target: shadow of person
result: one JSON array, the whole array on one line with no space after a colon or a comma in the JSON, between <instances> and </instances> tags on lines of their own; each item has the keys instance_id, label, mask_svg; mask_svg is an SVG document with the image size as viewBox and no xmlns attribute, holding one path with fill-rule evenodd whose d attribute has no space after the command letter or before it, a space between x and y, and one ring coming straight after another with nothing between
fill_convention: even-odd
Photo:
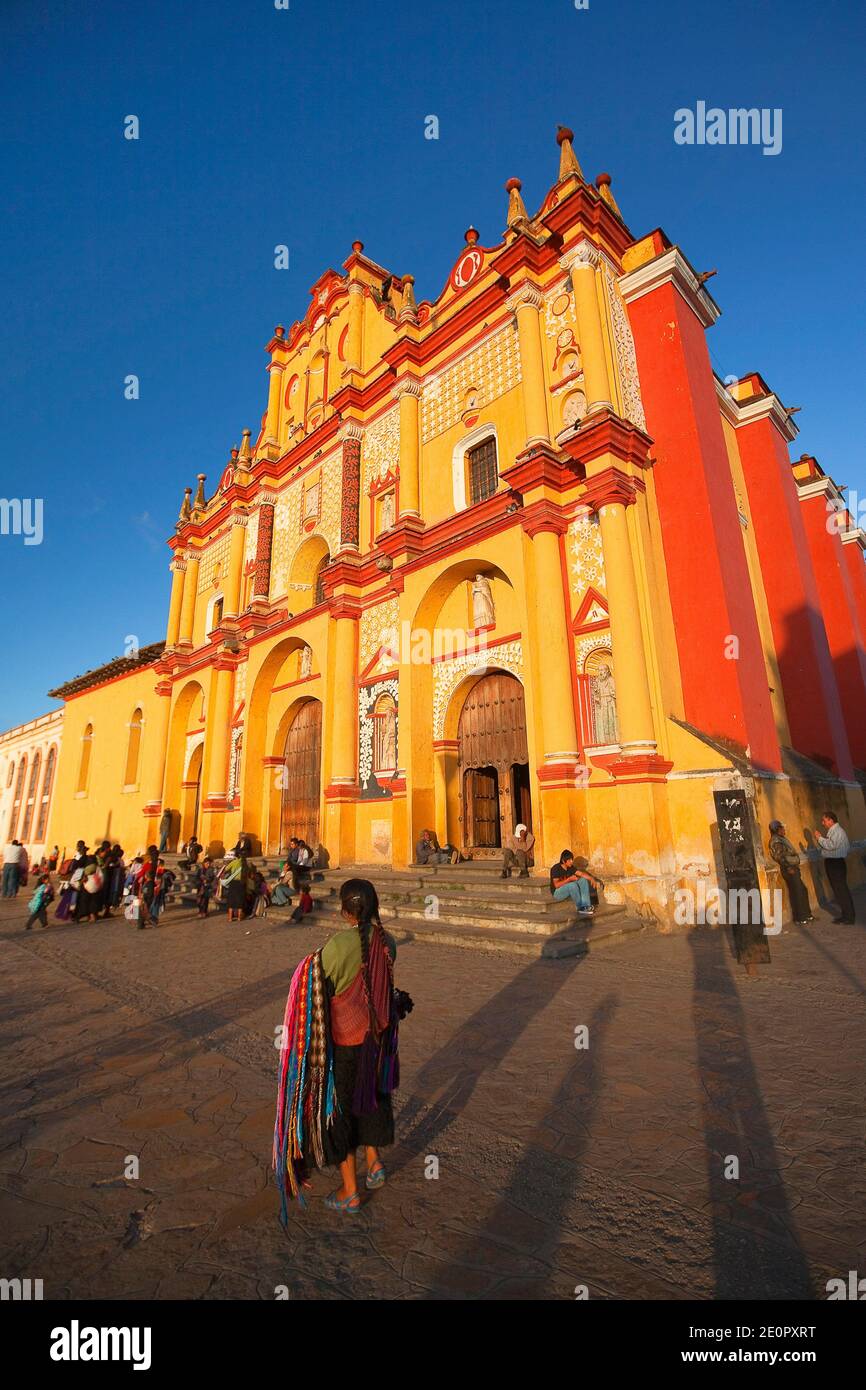
<instances>
[{"instance_id":1,"label":"shadow of person","mask_svg":"<svg viewBox=\"0 0 866 1390\"><path fill-rule=\"evenodd\" d=\"M428 1152L432 1141L451 1120L460 1115L470 1101L481 1076L495 1067L513 1048L532 1019L547 1006L588 956L579 956L563 961L535 960L464 1022L447 1042L427 1060L413 1079L411 1093L399 1112L395 1167L403 1167L419 1154Z\"/></svg>"},{"instance_id":2,"label":"shadow of person","mask_svg":"<svg viewBox=\"0 0 866 1390\"><path fill-rule=\"evenodd\" d=\"M694 965L692 1005L713 1240L716 1299L811 1299L815 1297L808 1265L794 1224L783 1181L771 1123L764 1103L748 1041L748 1028L737 987L726 963L725 943L722 930L694 928L688 934ZM750 983L744 987L760 992L762 985ZM733 1160L737 1160L738 1176L728 1176L734 1172Z\"/></svg>"},{"instance_id":3,"label":"shadow of person","mask_svg":"<svg viewBox=\"0 0 866 1390\"><path fill-rule=\"evenodd\" d=\"M602 1084L605 1042L618 1004L618 996L610 993L595 1006L588 1025L588 1048L576 1051L544 1113L521 1146L521 1157L504 1179L493 1208L480 1229L467 1238L463 1247L434 1275L434 1286L427 1291L426 1298L460 1297L461 1277L484 1262L485 1244L510 1245L515 1213L528 1213L537 1220L541 1243L533 1246L532 1260L553 1266L555 1253L561 1244L567 1211L578 1191L591 1123L597 1106ZM579 1113L582 1127L580 1137L570 1147L567 1163L542 1142L544 1135L562 1128L562 1115L571 1111ZM495 1290L496 1298L509 1298L508 1276ZM525 1279L518 1277L515 1297L526 1298ZM545 1289L540 1285L537 1296L546 1297ZM516 1254L515 1274L521 1258Z\"/></svg>"}]
</instances>

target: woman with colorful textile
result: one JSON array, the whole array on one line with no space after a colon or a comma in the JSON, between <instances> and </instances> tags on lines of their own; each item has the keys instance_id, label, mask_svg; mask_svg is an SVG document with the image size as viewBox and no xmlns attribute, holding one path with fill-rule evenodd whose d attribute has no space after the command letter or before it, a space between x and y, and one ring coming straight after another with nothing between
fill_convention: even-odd
<instances>
[{"instance_id":1,"label":"woman with colorful textile","mask_svg":"<svg viewBox=\"0 0 866 1390\"><path fill-rule=\"evenodd\" d=\"M154 901L158 893L161 874L159 866L159 854L156 846L151 844L148 848L146 856L136 877L136 892L140 900L138 927L144 929L149 926L156 926L157 920L154 911Z\"/></svg>"},{"instance_id":2,"label":"woman with colorful textile","mask_svg":"<svg viewBox=\"0 0 866 1390\"><path fill-rule=\"evenodd\" d=\"M227 865L222 877L223 893L227 907L229 923L242 920L245 914L250 875L246 857L243 853L236 855Z\"/></svg>"},{"instance_id":3,"label":"woman with colorful textile","mask_svg":"<svg viewBox=\"0 0 866 1390\"><path fill-rule=\"evenodd\" d=\"M407 996L395 996L392 976L397 944L381 925L376 890L368 880L352 879L343 884L340 894L342 915L350 928L334 935L322 950L302 960L293 977L285 1014L273 1162L282 1193L284 1221L288 1196L298 1196L310 1160L319 1167L339 1165L342 1183L325 1201L332 1210L353 1214L360 1210L355 1160L356 1148L365 1147L367 1167L365 1185L371 1191L385 1183L385 1169L378 1150L394 1142L394 1126L391 1093L399 1085L398 1019L412 1007Z\"/></svg>"}]
</instances>

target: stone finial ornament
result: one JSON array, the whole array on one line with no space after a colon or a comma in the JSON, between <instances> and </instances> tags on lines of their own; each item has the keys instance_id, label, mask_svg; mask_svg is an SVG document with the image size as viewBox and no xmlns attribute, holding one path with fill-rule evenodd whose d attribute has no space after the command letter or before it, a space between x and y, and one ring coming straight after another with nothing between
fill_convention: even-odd
<instances>
[{"instance_id":1,"label":"stone finial ornament","mask_svg":"<svg viewBox=\"0 0 866 1390\"><path fill-rule=\"evenodd\" d=\"M601 197L611 208L618 217L622 220L622 215L611 189L611 177L609 173L601 173L596 176L595 183Z\"/></svg>"},{"instance_id":2,"label":"stone finial ornament","mask_svg":"<svg viewBox=\"0 0 866 1390\"><path fill-rule=\"evenodd\" d=\"M527 211L521 196L522 181L517 178L511 178L505 183L505 188L509 195L507 222L508 228L529 220Z\"/></svg>"},{"instance_id":3,"label":"stone finial ornament","mask_svg":"<svg viewBox=\"0 0 866 1390\"><path fill-rule=\"evenodd\" d=\"M560 162L559 177L560 181L571 175L575 175L582 180L584 178L581 167L574 152L572 143L574 136L573 132L569 127L558 125L556 138L560 148Z\"/></svg>"}]
</instances>

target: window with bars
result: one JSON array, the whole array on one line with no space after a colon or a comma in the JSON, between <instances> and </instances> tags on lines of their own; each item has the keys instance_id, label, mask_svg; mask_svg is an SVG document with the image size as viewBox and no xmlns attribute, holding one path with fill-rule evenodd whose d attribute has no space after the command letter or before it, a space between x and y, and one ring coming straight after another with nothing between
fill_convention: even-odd
<instances>
[{"instance_id":1,"label":"window with bars","mask_svg":"<svg viewBox=\"0 0 866 1390\"><path fill-rule=\"evenodd\" d=\"M467 455L467 467L469 500L471 506L494 494L499 484L495 438L490 437L471 449Z\"/></svg>"}]
</instances>

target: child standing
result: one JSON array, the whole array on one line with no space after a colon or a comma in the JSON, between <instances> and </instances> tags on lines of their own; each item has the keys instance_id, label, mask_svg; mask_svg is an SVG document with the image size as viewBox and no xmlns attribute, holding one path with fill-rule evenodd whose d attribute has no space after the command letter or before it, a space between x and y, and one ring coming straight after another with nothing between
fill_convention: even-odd
<instances>
[{"instance_id":1,"label":"child standing","mask_svg":"<svg viewBox=\"0 0 866 1390\"><path fill-rule=\"evenodd\" d=\"M197 867L195 881L197 893L196 900L198 915L201 919L208 916L210 898L214 892L217 874L210 857L206 856L201 865Z\"/></svg>"},{"instance_id":2,"label":"child standing","mask_svg":"<svg viewBox=\"0 0 866 1390\"><path fill-rule=\"evenodd\" d=\"M54 897L54 893L48 874L43 874L38 877L36 889L28 905L30 913L25 927L28 931L32 929L34 921L38 919L42 927L47 927L47 907Z\"/></svg>"}]
</instances>

